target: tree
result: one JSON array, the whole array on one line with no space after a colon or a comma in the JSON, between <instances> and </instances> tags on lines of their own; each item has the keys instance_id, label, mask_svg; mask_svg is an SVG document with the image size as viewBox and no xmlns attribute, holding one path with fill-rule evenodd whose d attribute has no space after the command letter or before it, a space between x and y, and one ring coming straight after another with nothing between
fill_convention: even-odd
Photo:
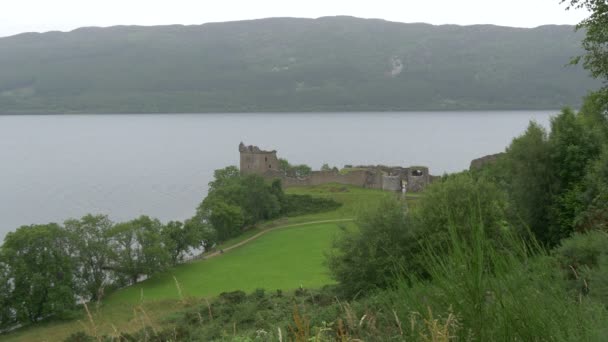
<instances>
[{"instance_id":1,"label":"tree","mask_svg":"<svg viewBox=\"0 0 608 342\"><path fill-rule=\"evenodd\" d=\"M239 169L235 166L229 166L222 169L214 170L214 180L209 183L209 192L216 191L228 185L236 182L240 177L240 173Z\"/></svg>"},{"instance_id":2,"label":"tree","mask_svg":"<svg viewBox=\"0 0 608 342\"><path fill-rule=\"evenodd\" d=\"M569 4L567 9L574 8L584 8L592 14L577 25L578 30L583 29L587 33L582 43L583 47L586 51L585 55L577 57L572 61L575 63L582 61L584 67L590 71L593 77L608 80L608 36L606 29L608 26L608 2L605 0L563 0L560 2Z\"/></svg>"},{"instance_id":3,"label":"tree","mask_svg":"<svg viewBox=\"0 0 608 342\"><path fill-rule=\"evenodd\" d=\"M586 35L582 43L582 47L586 52L584 55L576 57L571 61L574 64L582 63L583 67L589 71L593 77L604 81L604 87L595 93L600 95L596 100L602 109L603 114L608 116L608 35L607 31L608 23L608 2L605 0L561 0L561 3L565 3L568 5L567 9L576 8L584 8L592 14L577 25L577 30L584 30Z\"/></svg>"},{"instance_id":4,"label":"tree","mask_svg":"<svg viewBox=\"0 0 608 342\"><path fill-rule=\"evenodd\" d=\"M68 233L59 225L52 223L44 225L23 226L15 231L7 234L2 249L2 253L9 268L14 287L12 294L13 308L18 321L35 323L42 319L50 316L59 315L75 307L74 278L74 266L70 253Z\"/></svg>"},{"instance_id":5,"label":"tree","mask_svg":"<svg viewBox=\"0 0 608 342\"><path fill-rule=\"evenodd\" d=\"M287 159L279 158L279 170L280 170L285 174L286 174L291 170L291 166Z\"/></svg>"},{"instance_id":6,"label":"tree","mask_svg":"<svg viewBox=\"0 0 608 342\"><path fill-rule=\"evenodd\" d=\"M172 264L174 265L183 260L184 254L191 250L204 246L208 246L210 237L208 231L206 231L205 227L198 226L195 221L188 220L184 223L177 221L171 221L162 227L162 235L170 255Z\"/></svg>"},{"instance_id":7,"label":"tree","mask_svg":"<svg viewBox=\"0 0 608 342\"><path fill-rule=\"evenodd\" d=\"M602 147L602 131L593 126L588 126L584 114L575 114L571 109L564 109L561 114L552 119L551 125L552 129L549 139L551 164L555 174L555 184L554 197L550 208L549 233L551 237L550 242L555 245L563 238L567 237L575 231L575 225L576 217L586 208L583 197L585 176L591 168L593 161L599 157Z\"/></svg>"},{"instance_id":8,"label":"tree","mask_svg":"<svg viewBox=\"0 0 608 342\"><path fill-rule=\"evenodd\" d=\"M64 226L70 237L70 248L75 264L75 280L79 295L89 300L97 300L102 296L104 287L111 284L111 279L110 274L105 268L109 266L111 253L110 246L110 241L108 234L113 224L106 215L96 215L94 216L89 214L79 219L73 219L65 221Z\"/></svg>"},{"instance_id":9,"label":"tree","mask_svg":"<svg viewBox=\"0 0 608 342\"><path fill-rule=\"evenodd\" d=\"M245 220L245 224L252 224L262 220L266 220L277 217L280 212L280 203L278 198L273 192L272 186L267 183L261 176L255 175L248 175L242 179L242 193L240 206L242 208ZM276 187L273 191L277 191Z\"/></svg>"},{"instance_id":10,"label":"tree","mask_svg":"<svg viewBox=\"0 0 608 342\"><path fill-rule=\"evenodd\" d=\"M535 122L531 122L524 134L514 139L508 148L504 157L504 171L506 187L511 205L511 222L517 225L523 225L533 231L539 240L545 242L550 241L550 235L547 230L548 212L554 187L554 170L551 165L550 150L547 133L544 128Z\"/></svg>"},{"instance_id":11,"label":"tree","mask_svg":"<svg viewBox=\"0 0 608 342\"><path fill-rule=\"evenodd\" d=\"M313 169L309 166L304 164L299 164L301 165L296 165L292 167L296 177L305 177L311 174L312 170Z\"/></svg>"},{"instance_id":12,"label":"tree","mask_svg":"<svg viewBox=\"0 0 608 342\"><path fill-rule=\"evenodd\" d=\"M138 280L140 276L150 276L155 273L165 270L170 264L171 256L161 236L161 223L156 219L152 219L147 216L142 216L137 219L128 222L116 224L109 232L110 244L112 251L112 264L108 268L125 277L131 284L135 284Z\"/></svg>"},{"instance_id":13,"label":"tree","mask_svg":"<svg viewBox=\"0 0 608 342\"><path fill-rule=\"evenodd\" d=\"M9 326L14 323L15 318L13 312L14 303L13 302L13 295L12 293L14 289L13 284L11 280L12 276L11 270L9 266L4 260L1 249L0 252L0 330L5 327Z\"/></svg>"},{"instance_id":14,"label":"tree","mask_svg":"<svg viewBox=\"0 0 608 342\"><path fill-rule=\"evenodd\" d=\"M595 229L602 230L608 233L608 146L605 146L602 155L594 163L584 180L584 192L582 195L582 201L585 206L585 210L579 213L576 217L574 222L577 231L587 231Z\"/></svg>"},{"instance_id":15,"label":"tree","mask_svg":"<svg viewBox=\"0 0 608 342\"><path fill-rule=\"evenodd\" d=\"M507 195L492 182L484 178L475 179L470 173L462 173L449 176L428 186L425 190L424 195L410 212L417 225L420 241L425 241L428 248L432 248L434 255L442 255L449 244L451 239L449 228L452 227L461 237L472 236L471 231L477 228L481 220L484 232L493 242L500 244L503 236L508 227L507 222Z\"/></svg>"},{"instance_id":16,"label":"tree","mask_svg":"<svg viewBox=\"0 0 608 342\"><path fill-rule=\"evenodd\" d=\"M333 278L337 280L347 295L354 296L360 293L365 293L376 288L387 288L395 278L397 273L403 270L417 272L412 261L420 245L416 240L413 226L406 216L404 207L402 203L392 198L384 198L376 207L368 208L361 213L357 219L358 229L348 229L342 226L343 234L333 242L333 247L327 255L326 262Z\"/></svg>"},{"instance_id":17,"label":"tree","mask_svg":"<svg viewBox=\"0 0 608 342\"><path fill-rule=\"evenodd\" d=\"M209 220L211 224L217 232L217 237L220 242L239 235L243 226L244 220L243 212L240 207L220 202L218 202L213 205L209 216Z\"/></svg>"},{"instance_id":18,"label":"tree","mask_svg":"<svg viewBox=\"0 0 608 342\"><path fill-rule=\"evenodd\" d=\"M320 170L323 171L330 171L332 168L328 165L330 164L324 163L321 168Z\"/></svg>"}]
</instances>

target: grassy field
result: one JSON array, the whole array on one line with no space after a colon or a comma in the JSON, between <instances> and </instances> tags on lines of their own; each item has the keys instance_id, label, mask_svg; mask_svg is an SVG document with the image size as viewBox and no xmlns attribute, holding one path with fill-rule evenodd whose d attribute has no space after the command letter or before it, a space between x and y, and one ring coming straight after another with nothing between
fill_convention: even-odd
<instances>
[{"instance_id":1,"label":"grassy field","mask_svg":"<svg viewBox=\"0 0 608 342\"><path fill-rule=\"evenodd\" d=\"M277 289L288 291L299 287L316 288L333 282L324 265L324 253L330 245L332 239L339 230L338 224L354 225L351 223L315 223L281 229L271 229L293 224L336 219L354 218L361 207L372 205L384 196L393 195L385 192L335 185L326 185L317 187L288 189L288 193L307 194L320 197L330 197L344 204L339 209L328 212L280 219L263 223L251 229L237 238L230 240L218 247L223 249L234 245L263 231L269 230L255 240L216 257L183 264L136 285L118 291L110 295L101 303L90 305L91 319L83 312L82 317L70 321L45 323L35 327L29 327L8 335L0 336L3 341L60 341L74 332L83 330L90 333L95 329L103 334L111 334L114 330L131 331L140 329L143 324L159 327L164 326L163 317L192 304L210 299L222 292L236 290L252 291L260 287L272 292Z\"/></svg>"}]
</instances>

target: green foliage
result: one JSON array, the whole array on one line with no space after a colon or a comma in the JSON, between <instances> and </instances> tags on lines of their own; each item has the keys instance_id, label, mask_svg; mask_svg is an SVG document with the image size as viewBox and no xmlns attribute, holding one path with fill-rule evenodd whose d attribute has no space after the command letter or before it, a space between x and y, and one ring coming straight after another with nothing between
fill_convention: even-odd
<instances>
[{"instance_id":1,"label":"green foliage","mask_svg":"<svg viewBox=\"0 0 608 342\"><path fill-rule=\"evenodd\" d=\"M170 254L172 264L174 265L183 260L184 254L193 249L210 246L215 237L214 233L209 227L198 225L196 221L192 220L188 220L184 223L177 221L171 221L162 226L161 233L164 243Z\"/></svg>"},{"instance_id":2,"label":"green foliage","mask_svg":"<svg viewBox=\"0 0 608 342\"><path fill-rule=\"evenodd\" d=\"M101 215L94 216L89 214L79 219L72 219L65 221L64 226L69 235L71 255L74 261L74 268L77 293L83 298L94 301L103 296L104 287L110 285L112 281L109 274L105 268L109 265L111 253L110 246L110 240L108 234L113 225L107 216Z\"/></svg>"},{"instance_id":3,"label":"green foliage","mask_svg":"<svg viewBox=\"0 0 608 342\"><path fill-rule=\"evenodd\" d=\"M483 218L479 219L468 231L450 225L447 251L440 254L429 245L424 250L424 266L432 276L429 281L409 277L409 281L401 280L395 288L381 291L349 302L340 297L340 292L330 286L319 290L297 289L294 293L276 295L257 290L249 296L243 290L223 293L209 304L193 305L169 318L171 325L163 330L146 328L130 335L135 339L183 340L194 341L257 341L298 340L331 341L448 341L455 340L472 341L603 341L607 335L608 311L590 295L576 299L569 295L555 260L535 244L526 243L513 235L503 241L510 251L498 250L485 233Z\"/></svg>"},{"instance_id":4,"label":"green foliage","mask_svg":"<svg viewBox=\"0 0 608 342\"><path fill-rule=\"evenodd\" d=\"M291 167L290 162L289 164L288 160L281 158L279 158L279 170L286 174L290 171Z\"/></svg>"},{"instance_id":5,"label":"green foliage","mask_svg":"<svg viewBox=\"0 0 608 342\"><path fill-rule=\"evenodd\" d=\"M474 173L477 178L484 178L496 184L508 194L508 219L512 225L534 232L539 241L550 246L554 245L577 230L582 230L603 216L602 206L604 202L599 194L603 187L602 166L607 157L603 157L604 161L599 160L608 143L608 129L607 118L600 113L595 103L597 94L586 99L583 109L578 114L567 108L551 120L551 130L549 135L540 125L532 122L524 134L514 139L504 155L494 164Z\"/></svg>"},{"instance_id":6,"label":"green foliage","mask_svg":"<svg viewBox=\"0 0 608 342\"><path fill-rule=\"evenodd\" d=\"M215 171L215 180L210 183L210 189L207 196L198 207L196 216L191 220L200 225L210 224L216 232L217 241L222 242L241 234L244 227L258 222L275 218L281 215L291 216L336 210L341 205L332 199L317 198L307 195L285 195L280 180L276 179L269 183L258 175L251 175L241 176L236 168L232 166ZM286 173L302 176L310 172L310 167L305 165L291 166L285 159L279 163Z\"/></svg>"},{"instance_id":7,"label":"green foliage","mask_svg":"<svg viewBox=\"0 0 608 342\"><path fill-rule=\"evenodd\" d=\"M41 319L59 315L73 309L75 302L73 264L70 254L69 237L68 233L57 224L22 226L14 232L10 232L6 235L2 249L2 256L8 267L13 284L11 299L12 308L15 312L18 321L34 323Z\"/></svg>"},{"instance_id":8,"label":"green foliage","mask_svg":"<svg viewBox=\"0 0 608 342\"><path fill-rule=\"evenodd\" d=\"M160 272L167 268L170 264L171 258L169 250L166 247L161 235L162 225L158 220L150 218L146 216L142 216L137 219L128 222L116 224L108 233L111 239L112 259L111 264L109 268L123 276L132 284L136 283L140 276L149 276L155 273Z\"/></svg>"},{"instance_id":9,"label":"green foliage","mask_svg":"<svg viewBox=\"0 0 608 342\"><path fill-rule=\"evenodd\" d=\"M606 27L608 27L608 3L604 0L564 0L560 1L569 5L568 9L573 8L583 8L590 12L590 16L577 25L577 29L585 31L585 37L582 44L585 54L574 59L573 62L578 64L581 60L584 67L591 72L592 77L601 78L608 81L608 34L606 34Z\"/></svg>"},{"instance_id":10,"label":"green foliage","mask_svg":"<svg viewBox=\"0 0 608 342\"><path fill-rule=\"evenodd\" d=\"M209 188L208 192L220 191L224 188L228 187L237 183L240 178L240 173L239 169L235 166L229 166L222 169L214 170L214 180L209 183Z\"/></svg>"},{"instance_id":11,"label":"green foliage","mask_svg":"<svg viewBox=\"0 0 608 342\"><path fill-rule=\"evenodd\" d=\"M505 195L495 184L483 178L476 179L467 173L451 175L430 185L425 191L423 196L412 211L412 215L416 220L424 239L434 244L437 251L444 250L444 243L450 241L448 227L457 227L458 233L467 236L469 231L483 218L483 222L486 232L491 239L498 240L506 229L506 213L507 203Z\"/></svg>"},{"instance_id":12,"label":"green foliage","mask_svg":"<svg viewBox=\"0 0 608 342\"><path fill-rule=\"evenodd\" d=\"M288 194L284 196L281 202L281 211L283 215L290 216L297 216L314 213L318 213L332 211L337 209L342 205L331 198L320 198L307 195Z\"/></svg>"},{"instance_id":13,"label":"green foliage","mask_svg":"<svg viewBox=\"0 0 608 342\"><path fill-rule=\"evenodd\" d=\"M327 254L327 264L333 278L337 280L349 296L368 293L375 288L385 288L392 283L400 267L404 267L409 271L415 271L411 261L415 257L418 246L411 222L406 219L405 210L402 203L394 199L386 199L382 200L377 206L368 209L360 214L357 221L358 230L352 231L342 227L343 233L339 238L334 241L332 250Z\"/></svg>"},{"instance_id":14,"label":"green foliage","mask_svg":"<svg viewBox=\"0 0 608 342\"><path fill-rule=\"evenodd\" d=\"M543 109L580 104L580 98L597 85L579 68L562 68L570 57L581 54L580 41L584 36L583 32L575 33L571 26L544 26L532 29L511 28L487 25L461 27L408 24L344 17L312 19L279 18L242 22L214 23L196 26L85 28L66 33L25 34L0 39L0 113L66 112L119 113L146 112L174 113L179 112L311 111L455 109ZM398 60L404 68L399 71L392 63Z\"/></svg>"},{"instance_id":15,"label":"green foliage","mask_svg":"<svg viewBox=\"0 0 608 342\"><path fill-rule=\"evenodd\" d=\"M240 234L244 223L244 217L243 212L239 206L228 204L218 201L212 204L209 209L210 213L208 217L209 222L216 231L217 240L221 242Z\"/></svg>"},{"instance_id":16,"label":"green foliage","mask_svg":"<svg viewBox=\"0 0 608 342\"><path fill-rule=\"evenodd\" d=\"M427 245L424 255L424 265L433 279L429 282L417 281L411 286L402 281L398 290L387 298L387 304L396 306L399 317L405 317L412 312L416 312L426 320L437 320L438 327L429 327L427 333L445 329L462 340L532 341L546 339L549 335L551 340L561 341L584 340L602 340L608 333L605 329L608 318L605 308L595 302L584 301L578 302L568 295L559 275L556 264L547 254L532 241L527 243L511 233L502 242L502 246L497 246L486 231L483 217L476 215L478 222L466 231L452 225L448 228L450 237L445 253L438 254L433 245ZM447 317L451 317L452 324L448 324Z\"/></svg>"},{"instance_id":17,"label":"green foliage","mask_svg":"<svg viewBox=\"0 0 608 342\"><path fill-rule=\"evenodd\" d=\"M348 294L367 293L374 288L387 288L401 272L410 277L427 277L429 273L424 266L421 244L429 245L435 255L440 256L446 253L451 239L450 227L456 227L458 236L470 236L470 232L482 218L489 237L498 245L502 245L502 237L509 232L506 221L506 200L504 194L492 183L484 179L475 179L466 173L450 176L429 186L414 208L406 215L403 203L393 199L384 199L379 206L369 208L361 213L357 222L360 230L352 232L347 230L334 244L334 248L328 256L328 265L333 277L339 281Z\"/></svg>"},{"instance_id":18,"label":"green foliage","mask_svg":"<svg viewBox=\"0 0 608 342\"><path fill-rule=\"evenodd\" d=\"M244 225L250 225L260 221L270 219L278 216L280 212L280 199L283 195L282 190L277 184L269 184L261 177L257 175L240 176L239 170L232 166L215 171L215 180L210 183L210 188L207 196L201 203L197 209L197 213L193 220L199 223L210 223L217 232L217 238L222 241L239 234Z\"/></svg>"},{"instance_id":19,"label":"green foliage","mask_svg":"<svg viewBox=\"0 0 608 342\"><path fill-rule=\"evenodd\" d=\"M595 160L599 158L605 138L603 134L604 129L601 125L605 122L597 122L598 117L593 117L588 113L582 113L576 114L568 109L564 109L561 114L551 120L551 133L549 138L551 163L554 174L554 195L549 211L549 222L548 231L550 235L549 242L554 245L561 239L567 237L575 231L577 218L585 209L588 204L584 203L584 181Z\"/></svg>"},{"instance_id":20,"label":"green foliage","mask_svg":"<svg viewBox=\"0 0 608 342\"><path fill-rule=\"evenodd\" d=\"M584 210L580 212L576 218L575 223L578 231L586 231L594 229L602 230L608 233L608 145L606 145L602 154L599 159L595 161L584 181L584 192L581 200L586 206Z\"/></svg>"},{"instance_id":21,"label":"green foliage","mask_svg":"<svg viewBox=\"0 0 608 342\"><path fill-rule=\"evenodd\" d=\"M569 280L569 287L574 294L574 298L578 298L582 295L588 296L602 303L603 305L608 306L608 233L599 231L591 231L584 234L577 234L567 239L563 240L559 247L555 249L554 253L561 266L566 278Z\"/></svg>"},{"instance_id":22,"label":"green foliage","mask_svg":"<svg viewBox=\"0 0 608 342\"><path fill-rule=\"evenodd\" d=\"M597 158L601 150L602 138L594 127L587 127L585 120L585 116L582 114L577 115L570 109L566 108L557 116L552 119L551 124L551 133L549 137L550 153L551 163L555 166L556 180L556 186L559 191L563 189L568 189L571 185L579 183L585 175L588 168L589 162Z\"/></svg>"},{"instance_id":23,"label":"green foliage","mask_svg":"<svg viewBox=\"0 0 608 342\"><path fill-rule=\"evenodd\" d=\"M310 166L303 164L298 164L300 165L296 165L292 166L292 169L296 177L305 177L311 174L312 170Z\"/></svg>"},{"instance_id":24,"label":"green foliage","mask_svg":"<svg viewBox=\"0 0 608 342\"><path fill-rule=\"evenodd\" d=\"M289 176L294 177L305 177L311 174L312 170L310 166L303 164L296 165L292 165L285 159L279 159L279 169L284 173Z\"/></svg>"},{"instance_id":25,"label":"green foliage","mask_svg":"<svg viewBox=\"0 0 608 342\"><path fill-rule=\"evenodd\" d=\"M0 330L14 323L15 318L12 312L13 304L12 291L13 293L13 285L10 280L12 275L9 265L5 262L4 257L0 249Z\"/></svg>"},{"instance_id":26,"label":"green foliage","mask_svg":"<svg viewBox=\"0 0 608 342\"><path fill-rule=\"evenodd\" d=\"M504 184L509 195L511 206L513 210L511 221L518 225L522 224L532 230L541 241L546 241L550 239L546 227L554 177L549 155L550 148L547 134L543 127L532 121L525 133L515 139L507 149L503 162L497 167L504 170Z\"/></svg>"}]
</instances>

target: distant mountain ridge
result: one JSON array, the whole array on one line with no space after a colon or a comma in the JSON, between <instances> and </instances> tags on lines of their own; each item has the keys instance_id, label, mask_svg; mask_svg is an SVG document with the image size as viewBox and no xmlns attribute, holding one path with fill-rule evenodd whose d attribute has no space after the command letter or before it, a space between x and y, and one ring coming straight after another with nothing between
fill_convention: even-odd
<instances>
[{"instance_id":1,"label":"distant mountain ridge","mask_svg":"<svg viewBox=\"0 0 608 342\"><path fill-rule=\"evenodd\" d=\"M565 105L578 106L582 96L598 85L580 67L566 66L570 58L581 53L580 44L583 34L570 26L543 26L532 29L479 25L472 26L409 24L349 17L324 17L316 19L277 18L186 26L120 26L105 28L83 28L68 32L30 33L0 38L0 113L114 113L300 111L537 109L557 108Z\"/></svg>"}]
</instances>

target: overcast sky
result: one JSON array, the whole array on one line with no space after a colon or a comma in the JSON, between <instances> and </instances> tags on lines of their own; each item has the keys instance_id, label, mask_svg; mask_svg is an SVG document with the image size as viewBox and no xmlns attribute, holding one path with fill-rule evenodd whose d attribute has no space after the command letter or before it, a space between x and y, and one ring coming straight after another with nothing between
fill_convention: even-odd
<instances>
[{"instance_id":1,"label":"overcast sky","mask_svg":"<svg viewBox=\"0 0 608 342\"><path fill-rule=\"evenodd\" d=\"M402 22L423 22L435 24L491 24L522 27L533 27L546 24L576 24L587 14L582 11L565 11L565 6L560 4L560 0L294 0L0 0L0 37L25 32L42 32L54 30L67 31L84 26L188 24L274 17L303 17L314 18L322 16L348 15L366 18L377 18Z\"/></svg>"}]
</instances>

